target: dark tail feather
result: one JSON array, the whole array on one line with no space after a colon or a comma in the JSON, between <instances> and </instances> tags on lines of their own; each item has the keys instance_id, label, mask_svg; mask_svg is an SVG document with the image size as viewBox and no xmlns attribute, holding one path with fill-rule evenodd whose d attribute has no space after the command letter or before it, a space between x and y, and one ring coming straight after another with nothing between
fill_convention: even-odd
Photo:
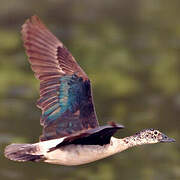
<instances>
[{"instance_id":1,"label":"dark tail feather","mask_svg":"<svg viewBox=\"0 0 180 180\"><path fill-rule=\"evenodd\" d=\"M37 150L36 146L31 144L10 144L12 145L8 145L5 149L5 152L4 153L6 158L10 159L10 160L22 162L29 161L36 161L36 162L44 159L44 156L42 155L36 154Z\"/></svg>"}]
</instances>

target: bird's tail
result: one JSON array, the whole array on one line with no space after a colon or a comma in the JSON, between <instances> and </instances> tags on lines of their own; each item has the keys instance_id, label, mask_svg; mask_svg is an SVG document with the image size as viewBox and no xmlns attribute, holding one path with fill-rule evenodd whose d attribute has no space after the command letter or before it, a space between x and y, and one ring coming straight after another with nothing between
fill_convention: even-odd
<instances>
[{"instance_id":1,"label":"bird's tail","mask_svg":"<svg viewBox=\"0 0 180 180\"><path fill-rule=\"evenodd\" d=\"M11 144L9 145L5 148L5 149L4 153L6 158L10 159L10 160L22 162L29 161L39 161L44 159L44 156L42 154L38 153L38 150L37 145L33 144Z\"/></svg>"}]
</instances>

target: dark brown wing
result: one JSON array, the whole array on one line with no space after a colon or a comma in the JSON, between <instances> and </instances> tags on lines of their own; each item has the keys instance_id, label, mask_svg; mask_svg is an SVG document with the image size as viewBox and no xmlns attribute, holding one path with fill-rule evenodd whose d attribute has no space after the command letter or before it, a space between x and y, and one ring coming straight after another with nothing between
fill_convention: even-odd
<instances>
[{"instance_id":1,"label":"dark brown wing","mask_svg":"<svg viewBox=\"0 0 180 180\"><path fill-rule=\"evenodd\" d=\"M124 128L125 127L119 124L114 123L112 124L111 124L103 126L99 126L95 128L79 132L80 133L74 134L64 138L62 142L57 145L49 150L50 151L56 150L57 149L63 146L71 144L89 145L100 145L102 146L106 144L109 144L110 142L111 137L120 129Z\"/></svg>"},{"instance_id":2,"label":"dark brown wing","mask_svg":"<svg viewBox=\"0 0 180 180\"><path fill-rule=\"evenodd\" d=\"M90 82L87 76L77 63L73 57L67 49L63 45L45 26L40 20L37 16L33 16L25 22L25 23L22 27L22 35L27 54L33 71L35 72L35 76L40 80L40 98L37 103L37 105L42 111L41 121L40 122L43 127L43 135L41 136L41 140L47 140L67 136L73 133L76 133L85 129L89 129L93 128L98 127L98 123L93 103L93 99L91 93L91 89Z\"/></svg>"}]
</instances>

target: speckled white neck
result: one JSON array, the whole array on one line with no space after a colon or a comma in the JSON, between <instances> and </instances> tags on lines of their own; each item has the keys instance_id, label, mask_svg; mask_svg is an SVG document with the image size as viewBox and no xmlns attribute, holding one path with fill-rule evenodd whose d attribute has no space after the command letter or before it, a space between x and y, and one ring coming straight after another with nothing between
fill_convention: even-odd
<instances>
[{"instance_id":1,"label":"speckled white neck","mask_svg":"<svg viewBox=\"0 0 180 180\"><path fill-rule=\"evenodd\" d=\"M135 146L146 144L150 144L157 143L156 140L152 140L147 137L149 136L141 136L141 135L137 133L137 134L127 137L126 137L122 139L125 144L127 145L124 145L128 147L126 148L129 148Z\"/></svg>"}]
</instances>

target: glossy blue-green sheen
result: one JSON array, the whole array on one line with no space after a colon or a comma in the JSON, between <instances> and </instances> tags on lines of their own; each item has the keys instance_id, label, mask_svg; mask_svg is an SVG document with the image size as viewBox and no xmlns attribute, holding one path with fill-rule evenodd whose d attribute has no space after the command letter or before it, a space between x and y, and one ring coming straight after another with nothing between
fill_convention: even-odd
<instances>
[{"instance_id":1,"label":"glossy blue-green sheen","mask_svg":"<svg viewBox=\"0 0 180 180\"><path fill-rule=\"evenodd\" d=\"M85 83L84 83L82 78L75 75L70 76L68 75L60 78L59 97L58 104L53 106L46 111L45 112L42 117L47 116L49 117L46 119L46 123L49 124L58 118L64 113L68 110L72 113L76 112L82 102L88 100L87 94L86 91L87 90L86 87ZM51 115L51 113L57 109L59 107L60 107L60 111L55 114Z\"/></svg>"}]
</instances>

